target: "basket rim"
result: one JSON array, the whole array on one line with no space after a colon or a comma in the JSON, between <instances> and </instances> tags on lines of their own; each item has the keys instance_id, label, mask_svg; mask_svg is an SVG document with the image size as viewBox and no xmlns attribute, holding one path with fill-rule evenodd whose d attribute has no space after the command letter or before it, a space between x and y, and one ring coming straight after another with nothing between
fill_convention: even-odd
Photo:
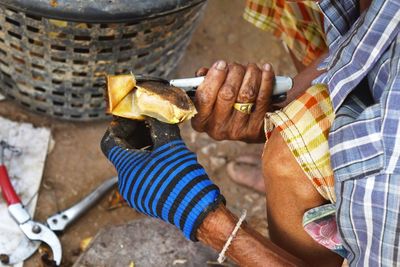
<instances>
[{"instance_id":1,"label":"basket rim","mask_svg":"<svg viewBox=\"0 0 400 267\"><path fill-rule=\"evenodd\" d=\"M118 0L118 3L114 3L115 0L98 0L94 1L80 0L0 0L0 4L8 8L18 11L46 18L53 19L76 22L91 23L132 23L164 16L171 14L205 3L208 0L159 0L155 1L129 0ZM56 3L51 6L50 2Z\"/></svg>"}]
</instances>

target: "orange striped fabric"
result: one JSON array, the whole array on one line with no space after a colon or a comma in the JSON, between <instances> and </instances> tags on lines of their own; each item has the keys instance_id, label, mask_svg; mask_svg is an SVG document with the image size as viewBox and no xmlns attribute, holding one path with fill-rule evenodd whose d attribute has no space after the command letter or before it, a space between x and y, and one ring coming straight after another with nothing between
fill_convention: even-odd
<instances>
[{"instance_id":1,"label":"orange striped fabric","mask_svg":"<svg viewBox=\"0 0 400 267\"><path fill-rule=\"evenodd\" d=\"M326 50L326 42L323 27L323 16L318 7L314 1L299 1L277 0L247 0L245 11L242 17L259 28L272 32L277 37L281 39L292 52L297 59L305 65L309 64Z\"/></svg>"},{"instance_id":2,"label":"orange striped fabric","mask_svg":"<svg viewBox=\"0 0 400 267\"><path fill-rule=\"evenodd\" d=\"M334 118L334 114L328 91L325 85L318 84L311 87L299 97L281 110L265 114L265 130L267 138L267 143L271 132L275 128L279 131L292 153L296 160L303 170L306 175L317 190L323 197L333 203L337 201L334 190L334 178L332 169L330 163L330 156L328 144L328 135Z\"/></svg>"}]
</instances>

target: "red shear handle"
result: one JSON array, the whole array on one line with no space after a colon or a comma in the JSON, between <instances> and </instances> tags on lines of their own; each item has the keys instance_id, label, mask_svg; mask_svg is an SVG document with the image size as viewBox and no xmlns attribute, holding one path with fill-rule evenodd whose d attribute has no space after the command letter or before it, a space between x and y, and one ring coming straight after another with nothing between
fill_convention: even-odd
<instances>
[{"instance_id":1,"label":"red shear handle","mask_svg":"<svg viewBox=\"0 0 400 267\"><path fill-rule=\"evenodd\" d=\"M2 193L3 197L7 203L9 205L16 204L21 202L20 199L16 193L10 181L6 167L4 165L0 165L0 186Z\"/></svg>"}]
</instances>

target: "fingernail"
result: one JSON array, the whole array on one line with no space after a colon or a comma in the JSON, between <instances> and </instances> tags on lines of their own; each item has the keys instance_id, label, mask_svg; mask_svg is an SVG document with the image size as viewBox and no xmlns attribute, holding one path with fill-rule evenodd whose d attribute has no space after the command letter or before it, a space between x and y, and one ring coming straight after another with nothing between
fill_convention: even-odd
<instances>
[{"instance_id":1,"label":"fingernail","mask_svg":"<svg viewBox=\"0 0 400 267\"><path fill-rule=\"evenodd\" d=\"M227 65L225 61L221 60L217 61L214 65L216 69L221 70L225 70L225 69Z\"/></svg>"},{"instance_id":2,"label":"fingernail","mask_svg":"<svg viewBox=\"0 0 400 267\"><path fill-rule=\"evenodd\" d=\"M270 64L269 63L265 63L267 64L264 64L263 69L266 71L271 71L271 67L272 68Z\"/></svg>"}]
</instances>

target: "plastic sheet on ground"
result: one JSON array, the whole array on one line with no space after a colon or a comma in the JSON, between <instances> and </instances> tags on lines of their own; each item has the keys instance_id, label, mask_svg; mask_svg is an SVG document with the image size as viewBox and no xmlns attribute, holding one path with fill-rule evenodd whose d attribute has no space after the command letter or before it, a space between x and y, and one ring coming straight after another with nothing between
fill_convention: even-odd
<instances>
[{"instance_id":1,"label":"plastic sheet on ground","mask_svg":"<svg viewBox=\"0 0 400 267\"><path fill-rule=\"evenodd\" d=\"M32 216L34 213L39 189L42 177L45 161L51 136L50 130L46 128L36 128L31 124L14 122L0 117L0 140L5 140L10 144L19 148L22 152L21 156L10 155L6 150L5 157L5 164L8 170L11 181L25 206ZM0 253L9 253L17 247L23 235L18 226L8 213L7 206L4 200L0 196ZM22 264L17 264L18 267L22 266Z\"/></svg>"}]
</instances>

